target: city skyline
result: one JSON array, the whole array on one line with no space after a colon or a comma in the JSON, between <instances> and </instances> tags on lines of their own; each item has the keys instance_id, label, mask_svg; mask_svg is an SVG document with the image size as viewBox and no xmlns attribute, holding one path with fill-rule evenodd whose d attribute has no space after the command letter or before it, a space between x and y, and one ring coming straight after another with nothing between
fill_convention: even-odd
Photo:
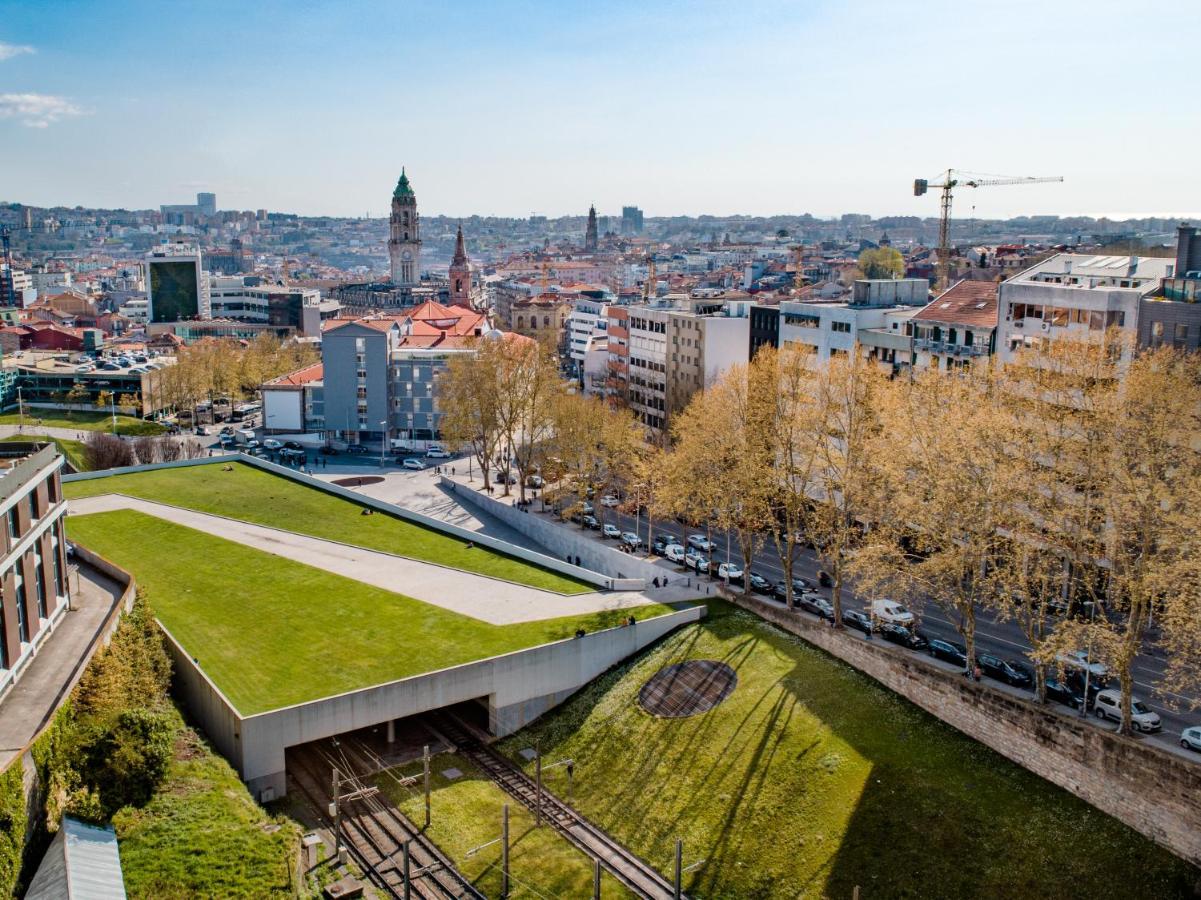
<instances>
[{"instance_id":1,"label":"city skyline","mask_svg":"<svg viewBox=\"0 0 1201 900\"><path fill-rule=\"evenodd\" d=\"M221 208L265 208L309 215L385 216L386 191L405 165L428 215L582 215L593 202L603 215L635 203L650 217L678 215L937 215L936 197L912 197L913 177L935 178L946 166L1018 175L1064 175L1065 183L959 193L956 217L999 218L1025 214L1197 217L1201 178L1188 156L1198 126L1181 118L1181 100L1169 87L1188 82L1188 40L1201 24L1201 11L1187 3L1160 0L1145 8L1144 20L1161 22L1154 76L1134 75L1116 3L1011 4L1002 18L982 7L922 2L902 16L883 3L760 3L747 6L663 4L566 11L548 4L362 5L350 11L333 4L182 7L164 18L149 3L0 3L0 128L11 173L5 199L39 205L144 208L189 201L197 191L215 191ZM1170 134L1171 140L1132 140L1131 131Z\"/></svg>"}]
</instances>

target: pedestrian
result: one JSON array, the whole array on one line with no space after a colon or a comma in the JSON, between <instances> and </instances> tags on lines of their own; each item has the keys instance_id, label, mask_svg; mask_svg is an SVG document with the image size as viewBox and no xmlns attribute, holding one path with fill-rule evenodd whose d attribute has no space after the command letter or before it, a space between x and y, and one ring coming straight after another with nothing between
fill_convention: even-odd
<instances>
[{"instance_id":1,"label":"pedestrian","mask_svg":"<svg viewBox=\"0 0 1201 900\"><path fill-rule=\"evenodd\" d=\"M656 588L660 587L659 586L659 580L657 576L653 579L653 586Z\"/></svg>"},{"instance_id":2,"label":"pedestrian","mask_svg":"<svg viewBox=\"0 0 1201 900\"><path fill-rule=\"evenodd\" d=\"M455 474L455 467L452 466L451 469L451 473L453 477Z\"/></svg>"},{"instance_id":3,"label":"pedestrian","mask_svg":"<svg viewBox=\"0 0 1201 900\"><path fill-rule=\"evenodd\" d=\"M974 680L980 683L982 675L982 671L978 663L974 668L973 672Z\"/></svg>"}]
</instances>

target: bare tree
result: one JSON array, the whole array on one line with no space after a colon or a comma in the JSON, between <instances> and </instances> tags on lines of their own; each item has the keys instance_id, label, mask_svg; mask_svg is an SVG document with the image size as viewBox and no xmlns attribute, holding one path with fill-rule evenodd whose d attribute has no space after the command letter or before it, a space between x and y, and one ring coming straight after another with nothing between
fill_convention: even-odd
<instances>
[{"instance_id":1,"label":"bare tree","mask_svg":"<svg viewBox=\"0 0 1201 900\"><path fill-rule=\"evenodd\" d=\"M475 341L472 354L453 354L440 378L438 388L438 404L442 415L440 426L442 437L453 447L468 447L481 468L485 490L490 489L491 467L496 460L503 439L504 429L499 410L500 368L505 351L503 339L488 337Z\"/></svg>"},{"instance_id":2,"label":"bare tree","mask_svg":"<svg viewBox=\"0 0 1201 900\"><path fill-rule=\"evenodd\" d=\"M103 432L94 431L89 433L84 446L84 456L88 470L95 471L134 465L136 461L131 444L114 435Z\"/></svg>"},{"instance_id":3,"label":"bare tree","mask_svg":"<svg viewBox=\"0 0 1201 900\"><path fill-rule=\"evenodd\" d=\"M159 440L151 436L141 436L132 441L133 450L137 458L138 464L151 464L157 462L159 457Z\"/></svg>"}]
</instances>

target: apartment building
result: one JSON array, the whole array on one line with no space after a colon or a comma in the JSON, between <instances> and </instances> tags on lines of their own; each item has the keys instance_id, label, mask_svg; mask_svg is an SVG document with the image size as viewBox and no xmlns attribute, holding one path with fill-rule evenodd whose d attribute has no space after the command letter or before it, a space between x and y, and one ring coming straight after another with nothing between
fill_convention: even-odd
<instances>
[{"instance_id":1,"label":"apartment building","mask_svg":"<svg viewBox=\"0 0 1201 900\"><path fill-rule=\"evenodd\" d=\"M208 292L212 318L241 322L286 327L303 336L317 336L321 333L321 321L335 317L341 307L337 300L323 300L318 289L260 283L261 279L252 276L232 275L209 275L208 280Z\"/></svg>"},{"instance_id":2,"label":"apartment building","mask_svg":"<svg viewBox=\"0 0 1201 900\"><path fill-rule=\"evenodd\" d=\"M607 310L610 303L616 302L616 297L610 292L600 289L581 291L574 300L565 321L566 340L565 355L572 374L578 376L583 373L585 361L598 343L603 343L607 336L608 322Z\"/></svg>"},{"instance_id":3,"label":"apartment building","mask_svg":"<svg viewBox=\"0 0 1201 900\"><path fill-rule=\"evenodd\" d=\"M629 343L630 335L629 320L630 306L608 306L606 310L608 371L607 369L606 396L618 402L626 402L629 396L629 385L630 363Z\"/></svg>"},{"instance_id":4,"label":"apartment building","mask_svg":"<svg viewBox=\"0 0 1201 900\"><path fill-rule=\"evenodd\" d=\"M1201 237L1194 226L1183 224L1178 227L1177 251L1172 271L1163 281L1161 289L1151 296L1141 298L1139 307L1138 344L1145 347L1171 346L1183 350L1196 351L1201 349Z\"/></svg>"},{"instance_id":5,"label":"apartment building","mask_svg":"<svg viewBox=\"0 0 1201 900\"><path fill-rule=\"evenodd\" d=\"M667 342L669 310L644 306L633 306L627 311L628 345L628 404L642 424L652 431L659 432L665 430L667 422L667 365L668 361Z\"/></svg>"},{"instance_id":6,"label":"apartment building","mask_svg":"<svg viewBox=\"0 0 1201 900\"><path fill-rule=\"evenodd\" d=\"M335 320L328 324L322 339L322 419L327 438L351 444L388 444L393 440L403 440L421 446L440 439L441 412L437 402L437 380L452 355L473 352L474 339L502 334L488 329L485 315L462 307L447 307L429 300L406 315L370 316L350 321Z\"/></svg>"},{"instance_id":7,"label":"apartment building","mask_svg":"<svg viewBox=\"0 0 1201 900\"><path fill-rule=\"evenodd\" d=\"M54 631L68 607L68 575L64 526L66 507L59 475L64 461L51 444L0 444L0 516L4 522L0 544L0 696L9 690Z\"/></svg>"},{"instance_id":8,"label":"apartment building","mask_svg":"<svg viewBox=\"0 0 1201 900\"><path fill-rule=\"evenodd\" d=\"M673 311L668 315L667 348L668 353L667 408L669 415L682 411L697 392L712 384L726 371L736 364L747 363L750 331L750 317L719 314L701 314L689 311Z\"/></svg>"},{"instance_id":9,"label":"apartment building","mask_svg":"<svg viewBox=\"0 0 1201 900\"><path fill-rule=\"evenodd\" d=\"M912 317L914 368L929 368L946 371L969 367L974 361L991 356L994 352L997 327L998 285L992 282L970 281L965 280L957 283Z\"/></svg>"},{"instance_id":10,"label":"apartment building","mask_svg":"<svg viewBox=\"0 0 1201 900\"><path fill-rule=\"evenodd\" d=\"M1001 362L1008 363L1025 349L1042 346L1050 340L1099 334L1114 326L1133 339L1137 336L1141 302L1161 290L1162 281L1174 273L1175 259L1060 253L1040 262L1001 284L998 290L998 323L995 349Z\"/></svg>"},{"instance_id":11,"label":"apartment building","mask_svg":"<svg viewBox=\"0 0 1201 900\"><path fill-rule=\"evenodd\" d=\"M880 342L878 334L899 330L901 321L928 301L928 282L924 279L864 280L854 282L850 301L782 301L780 305L779 339L781 347L792 342L812 350L815 364L821 364L838 355L855 352L864 340ZM879 349L893 352L906 349L885 341Z\"/></svg>"}]
</instances>

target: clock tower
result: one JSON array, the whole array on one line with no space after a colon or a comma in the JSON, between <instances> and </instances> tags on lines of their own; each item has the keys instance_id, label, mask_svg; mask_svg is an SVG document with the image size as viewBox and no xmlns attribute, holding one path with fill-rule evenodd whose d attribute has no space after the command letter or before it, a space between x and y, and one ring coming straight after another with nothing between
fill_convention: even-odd
<instances>
[{"instance_id":1,"label":"clock tower","mask_svg":"<svg viewBox=\"0 0 1201 900\"><path fill-rule=\"evenodd\" d=\"M388 245L391 267L391 279L393 284L399 286L410 286L418 283L421 244L415 194L403 169L394 192L391 203L390 230Z\"/></svg>"}]
</instances>

